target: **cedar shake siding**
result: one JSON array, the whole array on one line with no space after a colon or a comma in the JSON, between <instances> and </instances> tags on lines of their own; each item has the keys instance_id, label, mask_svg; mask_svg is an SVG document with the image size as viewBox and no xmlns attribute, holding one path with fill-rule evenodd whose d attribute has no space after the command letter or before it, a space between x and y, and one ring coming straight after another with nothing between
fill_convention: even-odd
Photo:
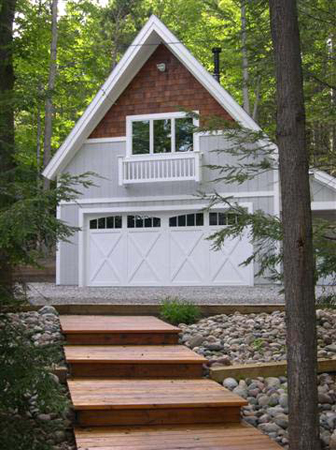
<instances>
[{"instance_id":1,"label":"cedar shake siding","mask_svg":"<svg viewBox=\"0 0 336 450\"><path fill-rule=\"evenodd\" d=\"M133 115L172 112L179 111L183 108L189 110L198 110L201 116L219 116L229 120L233 120L223 108L178 60L169 50L166 46L161 44L154 52L118 99L91 134L89 138L98 138L126 136L126 115ZM166 72L160 72L155 66L160 63L166 63Z\"/></svg>"}]
</instances>

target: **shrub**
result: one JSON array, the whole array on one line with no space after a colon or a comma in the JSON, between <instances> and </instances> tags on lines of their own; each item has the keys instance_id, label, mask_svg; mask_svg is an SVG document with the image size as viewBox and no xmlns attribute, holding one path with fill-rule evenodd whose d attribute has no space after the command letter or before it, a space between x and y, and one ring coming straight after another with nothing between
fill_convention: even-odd
<instances>
[{"instance_id":1,"label":"shrub","mask_svg":"<svg viewBox=\"0 0 336 450\"><path fill-rule=\"evenodd\" d=\"M316 301L316 306L317 308L328 309L336 309L336 292L335 294L321 295Z\"/></svg>"},{"instance_id":2,"label":"shrub","mask_svg":"<svg viewBox=\"0 0 336 450\"><path fill-rule=\"evenodd\" d=\"M167 297L162 303L160 310L160 314L161 318L170 323L174 325L178 325L180 323L190 324L194 323L199 319L201 315L199 307L189 302L181 300L177 298L173 298Z\"/></svg>"}]
</instances>

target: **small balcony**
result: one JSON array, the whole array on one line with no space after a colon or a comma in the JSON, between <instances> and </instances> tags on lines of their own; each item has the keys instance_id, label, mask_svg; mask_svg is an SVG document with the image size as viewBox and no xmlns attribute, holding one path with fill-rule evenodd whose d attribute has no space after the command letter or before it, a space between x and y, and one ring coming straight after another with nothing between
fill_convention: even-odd
<instances>
[{"instance_id":1,"label":"small balcony","mask_svg":"<svg viewBox=\"0 0 336 450\"><path fill-rule=\"evenodd\" d=\"M194 151L195 152L177 153L150 155L140 155L129 157L119 156L118 161L119 186L140 183L162 182L169 181L190 181L201 182L201 163L202 155L200 152Z\"/></svg>"}]
</instances>

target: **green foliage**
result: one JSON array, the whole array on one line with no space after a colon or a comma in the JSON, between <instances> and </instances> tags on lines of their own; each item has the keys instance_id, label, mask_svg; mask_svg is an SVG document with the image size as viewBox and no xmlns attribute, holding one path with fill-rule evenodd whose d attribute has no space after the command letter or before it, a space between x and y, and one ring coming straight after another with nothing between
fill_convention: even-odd
<instances>
[{"instance_id":1,"label":"green foliage","mask_svg":"<svg viewBox=\"0 0 336 450\"><path fill-rule=\"evenodd\" d=\"M317 308L328 309L336 309L336 293L333 293L329 294L323 294L317 298L316 303Z\"/></svg>"},{"instance_id":2,"label":"green foliage","mask_svg":"<svg viewBox=\"0 0 336 450\"><path fill-rule=\"evenodd\" d=\"M253 346L256 351L260 351L264 348L264 344L265 344L263 339L259 338L258 338L254 339L254 340L251 345Z\"/></svg>"},{"instance_id":3,"label":"green foliage","mask_svg":"<svg viewBox=\"0 0 336 450\"><path fill-rule=\"evenodd\" d=\"M48 437L53 430L52 421L36 421L35 415L44 413L65 413L68 403L64 389L46 369L59 359L60 349L54 346L36 347L29 337L29 332L20 322L12 320L8 315L0 315L0 432L2 448L21 450L45 450L52 447L47 443ZM35 405L31 404L34 398Z\"/></svg>"},{"instance_id":4,"label":"green foliage","mask_svg":"<svg viewBox=\"0 0 336 450\"><path fill-rule=\"evenodd\" d=\"M190 324L195 323L199 319L201 315L199 307L191 303L177 298L173 298L167 297L162 303L160 309L160 315L162 319L174 325L177 325L181 323Z\"/></svg>"}]
</instances>

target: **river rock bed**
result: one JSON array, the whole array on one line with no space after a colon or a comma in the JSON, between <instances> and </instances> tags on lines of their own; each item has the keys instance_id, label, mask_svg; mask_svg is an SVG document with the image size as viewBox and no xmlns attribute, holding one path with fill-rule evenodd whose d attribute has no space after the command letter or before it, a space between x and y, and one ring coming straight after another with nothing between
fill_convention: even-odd
<instances>
[{"instance_id":1,"label":"river rock bed","mask_svg":"<svg viewBox=\"0 0 336 450\"><path fill-rule=\"evenodd\" d=\"M57 311L51 306L44 306L39 311L35 311L15 313L8 313L8 317L15 323L17 322L24 327L26 337L34 346L39 347L51 344L59 345L59 352L56 352L54 364L57 366L64 364L64 357L61 345L64 339L61 333L60 324ZM32 395L29 400L29 410L27 413L30 419L32 428L37 428L41 434L45 437L46 442L51 446L52 450L76 450L72 426L73 412L69 407L64 413L42 413L38 409L36 403L36 396ZM45 424L52 431L46 435L45 428ZM66 388L64 385L64 396L70 397ZM56 383L60 382L54 373L50 375L54 377Z\"/></svg>"},{"instance_id":2,"label":"river rock bed","mask_svg":"<svg viewBox=\"0 0 336 450\"><path fill-rule=\"evenodd\" d=\"M285 342L286 336L285 313L281 312L272 313L219 315L202 319L194 325L179 324L181 329L180 342L207 358L209 362L207 368L226 365L281 361L286 359L286 347ZM247 400L249 404L242 409L242 417L249 423L267 434L285 448L288 448L288 412L287 377L275 377L237 380L232 378L226 378L223 383L224 386ZM322 448L336 450L336 383L335 376L328 374L321 374L318 378L320 425ZM331 358L336 357L336 310L317 310L318 356L322 358Z\"/></svg>"},{"instance_id":3,"label":"river rock bed","mask_svg":"<svg viewBox=\"0 0 336 450\"><path fill-rule=\"evenodd\" d=\"M245 421L259 429L285 448L288 448L288 407L287 384L287 377L271 377L267 378L259 377L255 379L245 379L239 381L233 378L226 378L223 382L224 386L247 400L249 405L242 408L242 417ZM320 433L322 449L336 450L336 382L335 377L328 374L322 374L318 376L318 389L320 420Z\"/></svg>"},{"instance_id":4,"label":"river rock bed","mask_svg":"<svg viewBox=\"0 0 336 450\"><path fill-rule=\"evenodd\" d=\"M198 353L205 356L209 361L210 365L225 365L262 362L281 361L286 359L286 340L285 313L277 311L270 314L265 313L255 314L245 314L237 313L229 315L222 314L203 319L192 325L179 324L182 332L180 341ZM336 310L317 310L318 358L329 358L336 357Z\"/></svg>"}]
</instances>

